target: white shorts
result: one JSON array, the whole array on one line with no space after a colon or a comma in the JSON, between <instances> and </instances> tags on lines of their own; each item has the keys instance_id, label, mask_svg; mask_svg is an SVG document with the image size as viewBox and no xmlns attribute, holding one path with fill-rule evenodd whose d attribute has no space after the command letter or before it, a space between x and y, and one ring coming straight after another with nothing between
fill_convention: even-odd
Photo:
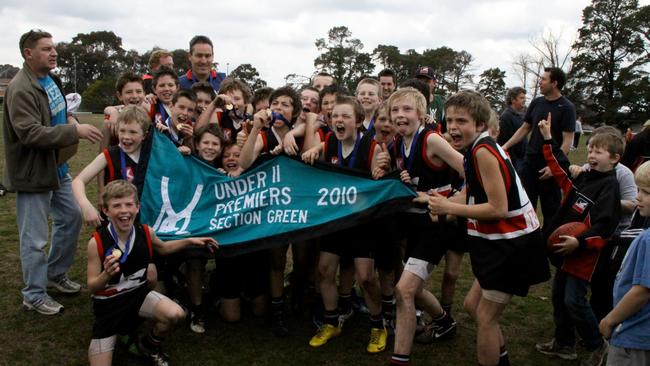
<instances>
[{"instance_id":1,"label":"white shorts","mask_svg":"<svg viewBox=\"0 0 650 366\"><path fill-rule=\"evenodd\" d=\"M427 261L411 257L409 257L404 267L404 271L407 271L415 275L420 278L424 281L426 281L431 273L436 266Z\"/></svg>"}]
</instances>

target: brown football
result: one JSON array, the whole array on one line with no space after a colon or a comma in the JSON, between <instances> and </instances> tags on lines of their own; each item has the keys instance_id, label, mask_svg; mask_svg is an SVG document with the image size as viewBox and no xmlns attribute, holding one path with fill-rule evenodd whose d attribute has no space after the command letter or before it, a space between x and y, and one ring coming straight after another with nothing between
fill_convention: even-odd
<instances>
[{"instance_id":1,"label":"brown football","mask_svg":"<svg viewBox=\"0 0 650 366\"><path fill-rule=\"evenodd\" d=\"M549 238L547 242L547 247L549 251L554 251L553 245L563 241L560 238L560 236L571 236L576 237L585 232L589 228L586 224L582 222L570 222L560 226L553 231Z\"/></svg>"}]
</instances>

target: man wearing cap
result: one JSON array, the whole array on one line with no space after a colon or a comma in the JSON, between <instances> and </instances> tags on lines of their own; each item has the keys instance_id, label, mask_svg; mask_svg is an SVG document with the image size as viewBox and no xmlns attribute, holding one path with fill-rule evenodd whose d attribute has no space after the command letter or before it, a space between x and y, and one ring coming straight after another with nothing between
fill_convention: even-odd
<instances>
[{"instance_id":1,"label":"man wearing cap","mask_svg":"<svg viewBox=\"0 0 650 366\"><path fill-rule=\"evenodd\" d=\"M101 132L90 124L79 124L73 116L68 115L66 103L59 78L49 72L57 66L57 53L50 33L40 30L32 30L22 35L19 42L19 48L25 61L22 68L8 85L4 102L4 116L3 133L5 152L5 184L9 190L16 191L16 214L20 245L20 255L24 286L22 290L24 308L46 315L53 315L61 312L64 307L48 295L47 288L53 288L62 293L79 293L81 286L68 278L67 272L72 265L82 221L80 210L72 195L71 180L65 160L73 155L79 139L86 139L94 143L101 139ZM52 220L51 242L48 254L45 249L48 242L49 226L48 219L51 214Z\"/></svg>"},{"instance_id":2,"label":"man wearing cap","mask_svg":"<svg viewBox=\"0 0 650 366\"><path fill-rule=\"evenodd\" d=\"M424 82L429 86L430 94L430 101L427 112L434 120L438 124L440 132L446 132L446 125L444 115L444 105L445 101L442 95L435 94L437 84L437 80L431 67L425 66L418 69L415 75L416 78Z\"/></svg>"},{"instance_id":3,"label":"man wearing cap","mask_svg":"<svg viewBox=\"0 0 650 366\"><path fill-rule=\"evenodd\" d=\"M197 35L190 40L190 49L189 60L192 68L179 78L179 84L181 89L191 90L192 85L197 82L202 81L210 83L215 91L218 91L221 83L226 77L226 73L220 73L212 69L213 63L213 43L207 36Z\"/></svg>"}]
</instances>

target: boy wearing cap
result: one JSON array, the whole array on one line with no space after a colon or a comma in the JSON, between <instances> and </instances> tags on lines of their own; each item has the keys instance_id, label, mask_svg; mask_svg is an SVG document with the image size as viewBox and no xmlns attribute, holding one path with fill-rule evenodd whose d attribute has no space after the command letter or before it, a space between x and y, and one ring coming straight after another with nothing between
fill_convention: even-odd
<instances>
[{"instance_id":1,"label":"boy wearing cap","mask_svg":"<svg viewBox=\"0 0 650 366\"><path fill-rule=\"evenodd\" d=\"M427 113L431 116L438 125L441 132L446 132L446 126L444 114L444 105L445 101L443 96L435 94L435 90L437 85L437 80L434 74L433 68L425 66L418 69L415 75L416 78L425 82L429 86L430 96L429 98L430 102L427 109Z\"/></svg>"}]
</instances>

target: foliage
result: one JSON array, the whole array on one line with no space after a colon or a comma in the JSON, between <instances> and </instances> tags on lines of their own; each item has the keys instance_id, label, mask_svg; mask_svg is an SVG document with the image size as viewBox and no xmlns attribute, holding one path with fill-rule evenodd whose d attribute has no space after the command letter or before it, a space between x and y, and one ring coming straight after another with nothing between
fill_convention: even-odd
<instances>
[{"instance_id":1,"label":"foliage","mask_svg":"<svg viewBox=\"0 0 650 366\"><path fill-rule=\"evenodd\" d=\"M476 89L485 96L494 110L498 112L504 107L506 90L505 83L505 71L502 71L498 68L491 68L484 71L480 76L479 82Z\"/></svg>"},{"instance_id":2,"label":"foliage","mask_svg":"<svg viewBox=\"0 0 650 366\"><path fill-rule=\"evenodd\" d=\"M650 20L648 6L639 9L637 0L595 0L583 10L583 25L579 30L579 37L575 44L576 54L573 60L573 69L570 76L570 88L578 108L584 111L598 122L614 123L621 125L646 120L648 111L648 73L645 67L650 60L648 50L650 43L648 37L648 24Z\"/></svg>"},{"instance_id":3,"label":"foliage","mask_svg":"<svg viewBox=\"0 0 650 366\"><path fill-rule=\"evenodd\" d=\"M352 34L347 27L343 26L334 27L329 30L327 40L323 38L317 39L315 43L318 51L322 52L314 61L314 65L318 70L327 72L335 77L338 83L346 87L350 90L354 90L357 82L362 78L371 74L374 70L375 65L373 64L371 55L362 51L363 47L363 43L358 39L352 38Z\"/></svg>"},{"instance_id":4,"label":"foliage","mask_svg":"<svg viewBox=\"0 0 650 366\"><path fill-rule=\"evenodd\" d=\"M227 76L240 79L248 84L248 85L253 91L263 87L267 86L267 82L260 78L260 75L256 68L250 64L242 64L237 67Z\"/></svg>"},{"instance_id":5,"label":"foliage","mask_svg":"<svg viewBox=\"0 0 650 366\"><path fill-rule=\"evenodd\" d=\"M88 111L96 113L103 113L103 111L106 106L115 105L116 101L115 96L115 89L116 77L106 77L102 79L94 81L82 94L82 104L81 109L84 111Z\"/></svg>"}]
</instances>

